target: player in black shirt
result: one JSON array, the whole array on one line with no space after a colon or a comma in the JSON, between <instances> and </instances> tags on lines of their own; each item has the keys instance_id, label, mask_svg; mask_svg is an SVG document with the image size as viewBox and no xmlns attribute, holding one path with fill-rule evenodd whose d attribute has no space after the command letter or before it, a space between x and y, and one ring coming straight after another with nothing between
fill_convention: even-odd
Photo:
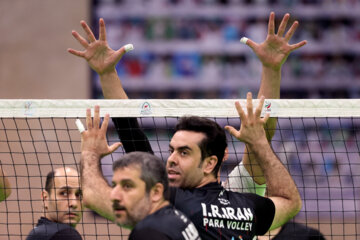
<instances>
[{"instance_id":1,"label":"player in black shirt","mask_svg":"<svg viewBox=\"0 0 360 240\"><path fill-rule=\"evenodd\" d=\"M113 167L112 188L110 188L102 176L97 180L104 181L106 193L102 192L104 200L104 204L112 202L112 212L108 214L120 226L132 229L129 240L139 240L144 239L165 240L200 240L199 234L193 223L182 213L174 208L165 197L165 193L168 192L168 181L166 169L161 159L152 154L144 152L133 152L123 156L113 163ZM109 119L108 115L104 121L101 128L99 128L99 107L95 106L94 124L88 124L92 121L87 110L87 120L88 130L82 132L82 151L81 156L82 178L89 177L89 166L94 166L99 164L103 151L107 149L111 151L120 144L116 144L109 148L106 141L106 130ZM86 187L82 189L86 192L93 191L97 191L96 187L92 188ZM97 178L101 171L91 176L93 178ZM85 197L83 201L89 201Z\"/></svg>"},{"instance_id":2,"label":"player in black shirt","mask_svg":"<svg viewBox=\"0 0 360 240\"><path fill-rule=\"evenodd\" d=\"M30 233L26 239L27 240L65 240L63 239L70 240L82 240L82 239L81 235L77 232L77 230L72 227L68 224L54 222L44 217L41 217L38 221L37 225L36 226Z\"/></svg>"},{"instance_id":3,"label":"player in black shirt","mask_svg":"<svg viewBox=\"0 0 360 240\"><path fill-rule=\"evenodd\" d=\"M31 231L26 239L29 240L57 240L61 239L74 240L81 240L82 238L80 234L76 231L75 227L81 219L82 215L82 204L81 200L82 194L80 187L79 176L77 170L66 167L64 168L59 168L52 171L47 175L45 189L42 193L42 196L44 208L44 216L39 219L36 227Z\"/></svg>"},{"instance_id":4,"label":"player in black shirt","mask_svg":"<svg viewBox=\"0 0 360 240\"><path fill-rule=\"evenodd\" d=\"M247 143L250 150L256 157L263 169L267 183L268 199L252 194L244 194L228 191L221 187L217 181L217 174L222 162L217 159L223 159L226 146L226 139L224 130L214 122L207 119L195 117L186 117L181 119L176 127L176 131L169 145L171 154L167 162L167 171L170 185L178 188L170 190L170 201L177 208L186 214L194 223L203 239L215 239L219 238L230 239L234 237L245 239L251 239L256 235L264 234L269 229L277 228L297 214L301 207L301 199L296 187L290 175L271 149L265 135L263 125L268 118L268 114L264 119L259 118L264 101L263 97L254 114L253 111L251 93L248 93L247 106L248 114L244 113L238 102L235 104L241 118L241 127L239 131L229 126L225 128L237 138ZM90 208L109 219L113 219L110 200L106 198L111 190L102 175L99 158L115 150L121 144L117 143L109 147L103 138L98 138L103 141L102 146L95 144L86 150L82 149L82 181L85 200ZM94 126L99 125L99 107L95 108ZM87 115L88 129L92 128L89 109ZM107 128L108 115L104 122ZM83 132L82 139L86 137Z\"/></svg>"},{"instance_id":5,"label":"player in black shirt","mask_svg":"<svg viewBox=\"0 0 360 240\"><path fill-rule=\"evenodd\" d=\"M229 193L216 184L218 171L222 161L226 147L225 133L218 133L224 137L219 140L209 136L213 130L217 131L218 125L207 131L199 130L199 125L192 129L178 129L171 141L170 146L172 153L167 162L168 174L171 186L180 187L172 195L173 200L179 199L176 204L194 223L204 238L217 236L227 239L236 238L250 239L254 234L263 233L271 224L271 229L278 227L284 223L298 212L301 206L301 200L295 185L289 174L276 156L267 142L263 126L267 119L261 119L259 107L253 114L252 101L252 96L248 95L248 115L244 114L241 107L237 105L242 125L241 130L237 131L231 127L227 128L233 136L246 143L247 148L259 163L259 169L263 171L268 185L270 200L254 196L250 197L236 193ZM296 21L285 35L285 29L290 14L285 15L276 34L274 24L274 14L270 13L268 35L263 44L257 44L249 39L246 44L251 47L263 63L262 83L259 94L264 95L268 98L278 98L282 65L290 52L304 45L305 41L292 45L288 43L298 25ZM127 97L116 72L115 65L126 51L125 47L115 51L107 46L104 21L99 19L100 33L98 41L86 23L82 21L82 25L87 35L89 42L74 31L73 35L84 47L86 51L77 51L69 48L70 53L85 58L93 69L99 74L105 98L114 99L126 99ZM116 119L115 123L126 152L136 150L153 152L141 130L131 128L137 124L136 119ZM107 194L98 194L94 196L91 192L83 193L89 201L88 206L106 217L111 218L111 209L105 199L101 197ZM102 176L97 173L100 165L94 165L84 170L83 185L106 191L106 184L99 180ZM263 208L258 202L263 202L268 212L261 215ZM193 122L201 118L192 118L189 122ZM238 206L229 205L233 203L246 205ZM201 194L210 198L200 199ZM254 198L251 200L244 200L244 198ZM181 199L192 199L186 202ZM123 125L119 121L127 123ZM102 154L108 154L105 150Z\"/></svg>"}]
</instances>

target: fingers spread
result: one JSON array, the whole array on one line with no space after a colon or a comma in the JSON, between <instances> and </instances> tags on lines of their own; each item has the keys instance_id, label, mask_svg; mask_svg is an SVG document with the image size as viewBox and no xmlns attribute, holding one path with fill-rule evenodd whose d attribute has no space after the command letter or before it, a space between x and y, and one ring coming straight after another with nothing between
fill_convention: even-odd
<instances>
[{"instance_id":1,"label":"fingers spread","mask_svg":"<svg viewBox=\"0 0 360 240\"><path fill-rule=\"evenodd\" d=\"M109 114L105 114L105 116L101 126L101 130L106 132L107 130L109 119L110 114L109 116Z\"/></svg>"},{"instance_id":2,"label":"fingers spread","mask_svg":"<svg viewBox=\"0 0 360 240\"><path fill-rule=\"evenodd\" d=\"M104 41L106 41L106 32L105 23L103 19L104 18L100 18L99 23L100 28L99 31L100 32L99 35L99 40Z\"/></svg>"},{"instance_id":3,"label":"fingers spread","mask_svg":"<svg viewBox=\"0 0 360 240\"><path fill-rule=\"evenodd\" d=\"M96 105L94 108L94 128L98 129L100 125L100 109L99 105Z\"/></svg>"},{"instance_id":4,"label":"fingers spread","mask_svg":"<svg viewBox=\"0 0 360 240\"><path fill-rule=\"evenodd\" d=\"M72 34L77 41L85 48L87 48L89 44L88 43L84 38L75 31L72 31Z\"/></svg>"},{"instance_id":5,"label":"fingers spread","mask_svg":"<svg viewBox=\"0 0 360 240\"><path fill-rule=\"evenodd\" d=\"M247 114L249 118L252 118L253 116L253 107L252 98L252 94L253 93L249 92L247 94Z\"/></svg>"},{"instance_id":6,"label":"fingers spread","mask_svg":"<svg viewBox=\"0 0 360 240\"><path fill-rule=\"evenodd\" d=\"M92 129L92 124L91 113L91 109L87 108L89 109L86 109L86 125L88 130Z\"/></svg>"},{"instance_id":7,"label":"fingers spread","mask_svg":"<svg viewBox=\"0 0 360 240\"><path fill-rule=\"evenodd\" d=\"M82 51L78 51L70 48L66 50L68 51L68 52L79 57L85 57L85 53Z\"/></svg>"},{"instance_id":8,"label":"fingers spread","mask_svg":"<svg viewBox=\"0 0 360 240\"><path fill-rule=\"evenodd\" d=\"M115 143L110 146L109 149L110 152L108 153L112 153L113 152L121 146L122 146L122 143L120 142L116 143Z\"/></svg>"},{"instance_id":9,"label":"fingers spread","mask_svg":"<svg viewBox=\"0 0 360 240\"><path fill-rule=\"evenodd\" d=\"M86 33L90 42L92 42L96 41L96 39L93 33L89 27L86 23L85 21L81 21L81 25Z\"/></svg>"},{"instance_id":10,"label":"fingers spread","mask_svg":"<svg viewBox=\"0 0 360 240\"><path fill-rule=\"evenodd\" d=\"M239 115L241 120L244 121L245 121L246 116L245 115L245 114L239 102L237 101L236 100L235 105L236 109Z\"/></svg>"},{"instance_id":11,"label":"fingers spread","mask_svg":"<svg viewBox=\"0 0 360 240\"><path fill-rule=\"evenodd\" d=\"M275 17L275 13L273 12L271 12L269 17L268 28L268 34L270 35L274 35L275 33L275 25L274 21Z\"/></svg>"},{"instance_id":12,"label":"fingers spread","mask_svg":"<svg viewBox=\"0 0 360 240\"><path fill-rule=\"evenodd\" d=\"M291 49L291 51L295 50L307 44L307 41L305 40L302 41L296 44L290 45Z\"/></svg>"},{"instance_id":13,"label":"fingers spread","mask_svg":"<svg viewBox=\"0 0 360 240\"><path fill-rule=\"evenodd\" d=\"M261 115L261 112L263 107L264 101L265 100L264 96L261 96L259 103L255 111L255 115L258 119Z\"/></svg>"},{"instance_id":14,"label":"fingers spread","mask_svg":"<svg viewBox=\"0 0 360 240\"><path fill-rule=\"evenodd\" d=\"M288 31L285 36L285 40L288 42L292 37L295 32L295 31L297 28L299 24L296 20L292 25Z\"/></svg>"},{"instance_id":15,"label":"fingers spread","mask_svg":"<svg viewBox=\"0 0 360 240\"><path fill-rule=\"evenodd\" d=\"M229 133L230 134L233 136L237 138L238 136L238 132L234 127L230 126L225 126L225 128Z\"/></svg>"},{"instance_id":16,"label":"fingers spread","mask_svg":"<svg viewBox=\"0 0 360 240\"><path fill-rule=\"evenodd\" d=\"M285 34L285 28L286 30L287 23L290 17L290 14L286 13L288 14L285 14L280 24L277 35L279 36L283 36L284 32Z\"/></svg>"}]
</instances>

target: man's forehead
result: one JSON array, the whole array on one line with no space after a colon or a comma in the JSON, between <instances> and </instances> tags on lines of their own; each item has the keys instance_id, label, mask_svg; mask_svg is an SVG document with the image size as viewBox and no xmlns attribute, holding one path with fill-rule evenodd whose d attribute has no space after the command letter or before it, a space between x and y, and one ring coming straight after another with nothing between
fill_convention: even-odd
<instances>
[{"instance_id":1,"label":"man's forehead","mask_svg":"<svg viewBox=\"0 0 360 240\"><path fill-rule=\"evenodd\" d=\"M58 169L60 170L56 170L54 177L54 184L56 188L79 188L80 186L80 179L78 174L77 171L73 170L66 171L66 169L64 170Z\"/></svg>"},{"instance_id":2,"label":"man's forehead","mask_svg":"<svg viewBox=\"0 0 360 240\"><path fill-rule=\"evenodd\" d=\"M137 181L141 180L142 181L140 177L141 175L141 170L139 166L132 165L132 166L125 167L116 169L113 174L113 182L119 182L125 180Z\"/></svg>"},{"instance_id":3,"label":"man's forehead","mask_svg":"<svg viewBox=\"0 0 360 240\"><path fill-rule=\"evenodd\" d=\"M65 187L74 188L79 188L80 186L80 180L78 176L55 176L54 179L54 183L56 188L61 188Z\"/></svg>"},{"instance_id":4,"label":"man's forehead","mask_svg":"<svg viewBox=\"0 0 360 240\"><path fill-rule=\"evenodd\" d=\"M179 147L186 146L197 145L204 139L206 135L205 134L200 132L191 131L179 130L181 131L177 131L172 138L170 144L171 147Z\"/></svg>"}]
</instances>

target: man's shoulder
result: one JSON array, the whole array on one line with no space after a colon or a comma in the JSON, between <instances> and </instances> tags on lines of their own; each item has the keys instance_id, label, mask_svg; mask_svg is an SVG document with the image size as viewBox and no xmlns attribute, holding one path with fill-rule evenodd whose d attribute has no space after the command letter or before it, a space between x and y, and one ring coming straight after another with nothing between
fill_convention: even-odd
<instances>
[{"instance_id":1,"label":"man's shoulder","mask_svg":"<svg viewBox=\"0 0 360 240\"><path fill-rule=\"evenodd\" d=\"M34 228L31 231L28 236L26 240L31 240L35 239L40 240L48 240L52 239L52 237L58 234L60 234L64 236L65 237L81 235L77 232L77 230L66 224L51 222L52 221L47 221L47 222L40 224L39 224Z\"/></svg>"},{"instance_id":2,"label":"man's shoulder","mask_svg":"<svg viewBox=\"0 0 360 240\"><path fill-rule=\"evenodd\" d=\"M173 206L169 205L160 209L152 214L149 215L140 222L138 223L139 227L148 227L155 226L157 227L161 225L161 229L162 228L166 227L163 225L168 225L174 227L174 224L182 225L184 222L188 221L187 217L182 213L178 210L173 207Z\"/></svg>"},{"instance_id":3,"label":"man's shoulder","mask_svg":"<svg viewBox=\"0 0 360 240\"><path fill-rule=\"evenodd\" d=\"M180 211L176 209L171 205L169 205L160 209L152 214L148 216L138 223L133 230L132 236L136 235L137 237L141 232L151 231L155 232L161 235L166 236L171 239L188 239L184 237L184 233L186 236L187 232L191 232L193 236L198 236L198 232L192 222ZM193 239L198 239L197 237Z\"/></svg>"}]
</instances>

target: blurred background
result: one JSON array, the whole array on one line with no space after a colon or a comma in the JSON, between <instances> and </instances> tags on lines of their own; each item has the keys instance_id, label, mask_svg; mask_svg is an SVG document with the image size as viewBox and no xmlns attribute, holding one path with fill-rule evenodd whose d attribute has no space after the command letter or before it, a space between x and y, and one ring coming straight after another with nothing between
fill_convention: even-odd
<instances>
[{"instance_id":1,"label":"blurred background","mask_svg":"<svg viewBox=\"0 0 360 240\"><path fill-rule=\"evenodd\" d=\"M97 33L99 16L106 20L109 43L112 48L118 48L128 43L133 43L136 50L126 54L117 68L120 77L131 98L245 98L244 93L250 90L256 93L260 80L261 64L248 46L238 43L241 37L246 36L260 43L266 38L267 22L270 11L276 12L277 25L286 12L291 13L291 22L298 20L300 25L291 43L308 40L307 45L291 54L283 67L282 98L358 98L360 94L360 49L360 0L159 0L65 0L61 1L51 0L44 1L38 0L0 0L0 30L3 34L0 46L0 98L102 98L98 78L89 69L85 61L67 53L66 48L83 49L72 36L71 29L83 33L79 23L83 19L91 24Z\"/></svg>"},{"instance_id":2,"label":"blurred background","mask_svg":"<svg viewBox=\"0 0 360 240\"><path fill-rule=\"evenodd\" d=\"M260 43L266 39L268 18L271 11L276 13L277 27L285 13L291 13L288 29L296 19L301 23L291 42L296 43L307 39L308 44L290 55L283 67L282 98L357 98L360 94L360 65L356 64L360 59L360 2L355 0L185 0L94 0L92 17L94 29L98 29L98 18L103 17L107 24L107 32L110 46L117 49L128 43L134 43L135 51L127 54L117 67L118 73L130 98L244 98L247 91L257 92L260 82L261 64L250 48L240 43L239 39L244 36ZM102 96L98 78L94 74L93 79L94 92L93 96L97 98Z\"/></svg>"}]
</instances>

